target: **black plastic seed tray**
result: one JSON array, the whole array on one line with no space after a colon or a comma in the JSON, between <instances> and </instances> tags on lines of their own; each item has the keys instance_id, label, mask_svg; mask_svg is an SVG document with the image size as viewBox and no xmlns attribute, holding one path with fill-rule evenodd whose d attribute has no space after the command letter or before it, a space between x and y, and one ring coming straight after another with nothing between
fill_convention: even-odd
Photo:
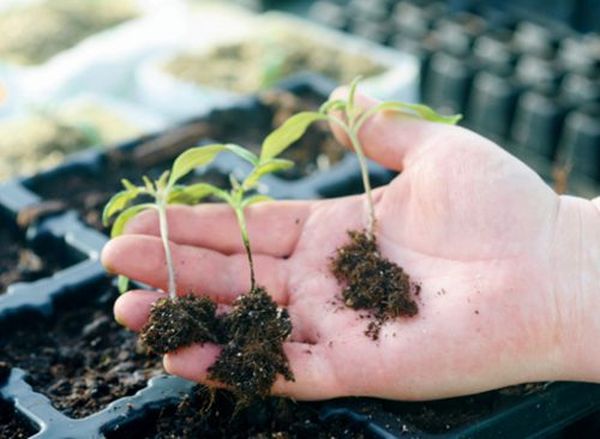
<instances>
[{"instance_id":1,"label":"black plastic seed tray","mask_svg":"<svg viewBox=\"0 0 600 439\"><path fill-rule=\"evenodd\" d=\"M134 157L149 163L144 172L157 172L183 148L195 143L227 139L199 138L187 130L190 126L209 125L216 120L239 120L250 115L261 118L260 104L255 96L230 102L173 129L121 145L109 153L94 151L74 156L63 165L30 178L13 180L0 186L0 211L10 227L26 224L28 240L47 246L60 245L83 257L81 261L58 272L51 277L10 287L8 293L0 296L0 353L11 340L11 335L25 326L40 321L56 322L68 314L69 307L106 306L114 297L103 293L107 278L98 261L99 252L107 239L105 233L86 224L81 212L70 208L67 198L63 211L34 191L67 180L72 175L91 175L93 179L108 179L110 161L116 157ZM419 437L526 437L557 431L600 408L600 386L570 383L556 383L541 388L534 393L505 397L499 392L428 403L407 403L358 398L329 401L318 405L321 421L326 424L341 418L352 423L357 432L376 438ZM6 378L0 364L0 402L11 405L26 432L36 438L76 438L117 437L119 431L140 422L153 422L157 410L175 404L183 395L192 393L193 384L174 377L156 376L140 389L97 410L79 417L66 414L70 410L57 408L57 404L39 391L28 380L29 371L13 367ZM361 192L360 173L355 159L346 153L325 172L312 170L308 175L273 177L267 182L271 194L279 198L325 198ZM322 100L331 89L331 84L315 76L306 76L284 83L283 88L297 95L312 94ZM454 408L452 412L474 411L474 415L456 422L452 420L430 429L419 420L425 416L443 418L449 406ZM213 167L202 171L201 176L243 172L243 163L233 159L218 160ZM371 172L375 185L387 183L394 174L371 163ZM108 322L108 318L94 316L81 332L89 335ZM139 153L148 143L157 149ZM66 198L74 196L65 185ZM257 120L250 118L248 124L253 125ZM24 223L23 217L34 219Z\"/></svg>"},{"instance_id":2,"label":"black plastic seed tray","mask_svg":"<svg viewBox=\"0 0 600 439\"><path fill-rule=\"evenodd\" d=\"M443 112L464 114L463 124L511 149L532 157L541 172L568 156L576 179L579 175L585 183L574 184L570 190L578 195L598 190L600 179L600 159L596 155L600 149L600 35L580 33L564 24L570 21L576 28L585 29L578 20L600 13L597 7L583 2L539 2L537 9L532 2L405 0L326 0L312 2L308 16L319 22L416 55L421 61L421 94L424 102ZM568 13L568 8L575 8L572 13Z\"/></svg>"}]
</instances>

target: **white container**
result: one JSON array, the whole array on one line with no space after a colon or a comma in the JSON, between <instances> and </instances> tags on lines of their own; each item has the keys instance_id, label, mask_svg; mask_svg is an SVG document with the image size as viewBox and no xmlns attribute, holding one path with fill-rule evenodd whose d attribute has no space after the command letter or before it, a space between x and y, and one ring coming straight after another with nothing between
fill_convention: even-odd
<instances>
[{"instance_id":1,"label":"white container","mask_svg":"<svg viewBox=\"0 0 600 439\"><path fill-rule=\"evenodd\" d=\"M198 114L213 106L240 95L231 91L184 81L168 73L163 66L178 54L187 52L196 53L207 52L219 44L242 42L262 35L275 33L282 30L287 34L295 32L304 39L313 40L318 45L342 50L346 53L369 57L375 64L382 66L386 69L382 74L365 79L360 88L374 97L412 102L416 102L418 95L419 63L413 56L383 47L363 39L342 33L285 13L273 12L258 16L247 14L231 14L226 8L219 12L212 9L208 12L202 10L190 19L194 22L194 33L179 47L177 53L165 53L145 61L140 67L136 76L136 95L138 100L146 106L161 113L171 121L180 121ZM218 23L217 30L214 23Z\"/></svg>"},{"instance_id":2,"label":"white container","mask_svg":"<svg viewBox=\"0 0 600 439\"><path fill-rule=\"evenodd\" d=\"M48 104L37 109L47 112L70 126L88 126L100 135L98 142L89 147L99 147L110 146L149 133L157 132L166 128L166 123L162 118L129 103L106 97L90 94L83 94L63 102ZM33 108L20 108L8 117L0 119L0 181L18 175L27 175L60 163L68 152L49 149L49 145L45 143L44 130L50 129L45 121ZM25 132L34 124L43 132L38 135Z\"/></svg>"},{"instance_id":3,"label":"white container","mask_svg":"<svg viewBox=\"0 0 600 439\"><path fill-rule=\"evenodd\" d=\"M28 104L43 104L51 100L66 99L79 93L90 92L98 94L108 94L118 97L127 97L132 88L134 73L139 63L147 57L165 50L176 47L182 35L181 22L187 20L187 7L182 0L135 0L139 16L85 38L73 47L58 53L42 64L34 66L22 66L3 63L17 74L20 80L21 90L21 99Z\"/></svg>"}]
</instances>

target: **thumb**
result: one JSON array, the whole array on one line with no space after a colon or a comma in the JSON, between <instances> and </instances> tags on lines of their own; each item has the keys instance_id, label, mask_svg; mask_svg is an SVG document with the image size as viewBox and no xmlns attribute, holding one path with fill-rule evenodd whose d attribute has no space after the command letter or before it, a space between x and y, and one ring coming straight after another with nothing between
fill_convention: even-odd
<instances>
[{"instance_id":1,"label":"thumb","mask_svg":"<svg viewBox=\"0 0 600 439\"><path fill-rule=\"evenodd\" d=\"M411 115L392 111L382 111L377 113L364 123L358 133L358 137L366 156L389 169L401 171L409 165L411 159L419 150L446 135L457 128L452 126L421 120ZM382 102L357 92L355 98L355 105L364 112ZM347 136L339 126L334 123L330 123L332 131L337 139L347 147L351 148L351 143ZM330 98L348 100L349 87L343 86L333 91ZM333 112L337 117L341 117L341 112Z\"/></svg>"}]
</instances>

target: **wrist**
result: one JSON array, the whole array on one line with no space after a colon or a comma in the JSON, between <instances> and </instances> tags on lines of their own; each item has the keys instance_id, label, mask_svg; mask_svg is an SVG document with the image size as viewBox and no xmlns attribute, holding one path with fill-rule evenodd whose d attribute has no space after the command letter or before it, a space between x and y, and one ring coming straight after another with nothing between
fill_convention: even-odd
<instances>
[{"instance_id":1,"label":"wrist","mask_svg":"<svg viewBox=\"0 0 600 439\"><path fill-rule=\"evenodd\" d=\"M600 199L590 201L579 198L566 196L561 198L561 206L557 220L556 239L554 243L552 268L555 274L554 291L556 307L555 311L563 362L560 379L571 380L600 382L600 305Z\"/></svg>"}]
</instances>

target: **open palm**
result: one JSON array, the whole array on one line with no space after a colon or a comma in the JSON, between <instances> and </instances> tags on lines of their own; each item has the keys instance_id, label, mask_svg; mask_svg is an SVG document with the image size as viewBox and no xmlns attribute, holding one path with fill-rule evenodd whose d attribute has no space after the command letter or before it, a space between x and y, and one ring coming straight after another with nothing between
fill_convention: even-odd
<instances>
[{"instance_id":1,"label":"open palm","mask_svg":"<svg viewBox=\"0 0 600 439\"><path fill-rule=\"evenodd\" d=\"M322 201L272 202L248 208L249 233L255 256L258 283L265 286L277 302L288 308L295 329L285 347L296 382L277 381L272 391L301 399L319 399L347 395L366 395L400 399L424 399L464 394L531 380L554 379L561 366L560 333L562 329L556 315L557 301L552 282L560 198L531 170L490 141L462 128L379 114L363 127L360 138L370 158L402 173L388 185L374 192L377 220L376 233L382 254L402 266L421 287L418 316L386 322L376 342L364 334L369 322L353 310L340 306L340 286L328 269L331 256L347 239L346 231L362 229L366 223L364 195ZM249 272L235 216L226 205L169 208L168 216L179 292L209 295L225 307L249 288ZM107 268L161 289L166 287L167 276L156 216L150 211L130 222L126 235L110 242L102 256ZM205 383L208 368L218 355L219 347L208 344L181 349L164 357L167 372ZM163 292L132 291L118 299L115 309L118 320L137 331L146 321L151 305ZM372 101L362 96L358 102L364 106L374 105Z\"/></svg>"}]
</instances>

